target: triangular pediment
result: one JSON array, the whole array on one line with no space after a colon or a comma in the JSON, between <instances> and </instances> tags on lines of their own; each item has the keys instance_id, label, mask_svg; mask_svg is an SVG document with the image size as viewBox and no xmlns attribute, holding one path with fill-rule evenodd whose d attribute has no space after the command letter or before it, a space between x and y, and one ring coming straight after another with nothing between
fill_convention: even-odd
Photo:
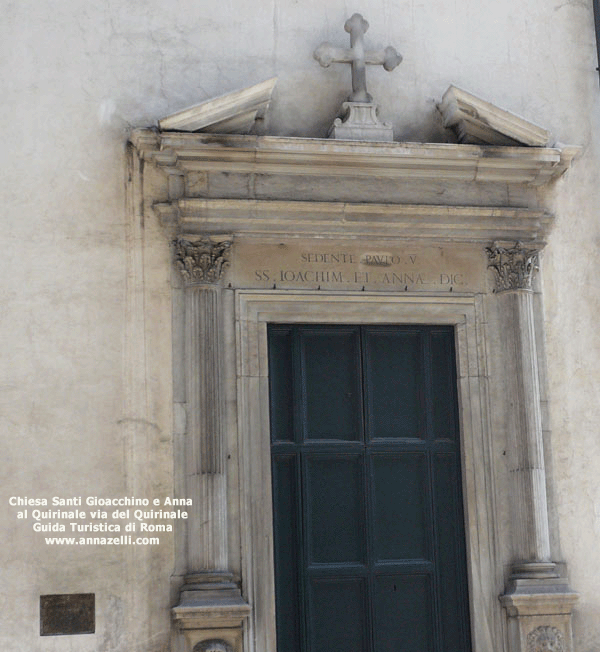
<instances>
[{"instance_id":1,"label":"triangular pediment","mask_svg":"<svg viewBox=\"0 0 600 652\"><path fill-rule=\"evenodd\" d=\"M168 200L152 204L163 225L174 232L198 233L213 231L262 235L304 235L430 239L488 242L498 240L544 241L552 222L540 207L538 189L561 177L580 149L554 143L548 131L453 86L448 90L440 107L448 126L463 124L465 135L477 125L479 144L455 143L374 142L350 138L319 139L234 133L248 113L251 117L268 104L275 80L195 106L160 121L161 130L135 130L130 138L142 158L164 172L168 185ZM204 130L218 133L180 133ZM254 116L246 124L247 130L253 125ZM498 138L503 144L492 144Z\"/></svg>"}]
</instances>

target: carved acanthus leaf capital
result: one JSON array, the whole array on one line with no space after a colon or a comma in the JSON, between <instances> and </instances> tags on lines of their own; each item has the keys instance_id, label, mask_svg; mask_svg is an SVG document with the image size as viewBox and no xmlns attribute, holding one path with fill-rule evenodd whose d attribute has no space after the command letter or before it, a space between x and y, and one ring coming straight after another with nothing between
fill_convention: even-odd
<instances>
[{"instance_id":1,"label":"carved acanthus leaf capital","mask_svg":"<svg viewBox=\"0 0 600 652\"><path fill-rule=\"evenodd\" d=\"M503 247L496 243L486 249L490 268L495 272L496 286L495 292L500 292L508 290L531 289L534 272L539 269L539 249L525 249L519 241L511 248Z\"/></svg>"},{"instance_id":2,"label":"carved acanthus leaf capital","mask_svg":"<svg viewBox=\"0 0 600 652\"><path fill-rule=\"evenodd\" d=\"M205 236L197 240L191 241L184 238L178 238L173 242L175 254L175 264L180 271L186 284L214 284L219 281L225 268L229 266L229 251L232 244L232 239L216 241L207 236Z\"/></svg>"}]
</instances>

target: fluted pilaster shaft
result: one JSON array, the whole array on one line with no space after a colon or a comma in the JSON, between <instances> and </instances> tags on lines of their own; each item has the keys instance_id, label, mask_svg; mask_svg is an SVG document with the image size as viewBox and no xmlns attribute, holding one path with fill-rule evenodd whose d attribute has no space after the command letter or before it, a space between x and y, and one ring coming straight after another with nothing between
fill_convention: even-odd
<instances>
[{"instance_id":1,"label":"fluted pilaster shaft","mask_svg":"<svg viewBox=\"0 0 600 652\"><path fill-rule=\"evenodd\" d=\"M221 321L221 290L219 286L193 286L186 289L186 375L188 415L188 430L186 434L186 495L193 498L193 507L188 521L187 544L187 562L188 572L227 569L227 502L223 434L221 371L222 362Z\"/></svg>"},{"instance_id":2,"label":"fluted pilaster shaft","mask_svg":"<svg viewBox=\"0 0 600 652\"><path fill-rule=\"evenodd\" d=\"M513 485L514 533L514 553L516 558L525 562L550 562L550 548L543 446L539 380L533 316L533 297L531 291L523 289L502 292L498 297L506 326L504 333L506 371L515 381L508 386L508 403L511 407L509 418L509 468Z\"/></svg>"},{"instance_id":3,"label":"fluted pilaster shaft","mask_svg":"<svg viewBox=\"0 0 600 652\"><path fill-rule=\"evenodd\" d=\"M175 262L185 282L185 345L187 428L185 438L185 495L193 500L187 524L186 543L188 575L204 571L225 571L228 567L227 542L227 491L225 465L224 401L222 383L223 349L222 335L221 275L227 266L231 240L216 239L207 236L194 240L180 238L174 242Z\"/></svg>"},{"instance_id":4,"label":"fluted pilaster shaft","mask_svg":"<svg viewBox=\"0 0 600 652\"><path fill-rule=\"evenodd\" d=\"M548 563L547 571L552 573L548 518L538 364L533 307L532 278L538 267L538 249L524 249L519 242L511 247L503 247L495 244L487 250L491 268L495 271L497 300L502 326L504 374L513 381L507 384L508 426L508 452L513 491L512 501L514 532L513 551L516 561L524 563Z\"/></svg>"}]
</instances>

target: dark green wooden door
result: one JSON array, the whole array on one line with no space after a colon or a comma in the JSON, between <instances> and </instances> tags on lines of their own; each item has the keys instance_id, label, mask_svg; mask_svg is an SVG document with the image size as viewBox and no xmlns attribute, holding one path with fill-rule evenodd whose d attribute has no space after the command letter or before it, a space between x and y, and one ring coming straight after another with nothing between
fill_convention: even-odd
<instances>
[{"instance_id":1,"label":"dark green wooden door","mask_svg":"<svg viewBox=\"0 0 600 652\"><path fill-rule=\"evenodd\" d=\"M269 325L270 402L278 652L467 652L470 648L469 619L462 506L453 328L448 327Z\"/></svg>"}]
</instances>

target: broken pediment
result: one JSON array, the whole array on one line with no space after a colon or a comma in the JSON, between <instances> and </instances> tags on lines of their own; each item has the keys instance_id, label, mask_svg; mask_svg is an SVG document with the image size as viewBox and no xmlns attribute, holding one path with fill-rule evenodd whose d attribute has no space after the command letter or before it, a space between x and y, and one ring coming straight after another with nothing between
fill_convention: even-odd
<instances>
[{"instance_id":1,"label":"broken pediment","mask_svg":"<svg viewBox=\"0 0 600 652\"><path fill-rule=\"evenodd\" d=\"M511 204L505 193L507 184L514 187L520 203L538 207L533 188L546 185L562 175L580 151L578 147L555 144L549 131L451 85L439 106L445 126L458 130L460 143L439 143L384 142L382 136L365 137L365 129L347 130L331 139L247 135L255 121L268 107L276 78L214 99L159 120L160 132L150 129L134 130L131 138L141 158L154 163L168 178L170 201L200 201L204 207L200 212L211 215L250 210L244 202L260 202L253 208L266 214L280 201L293 200L298 207L300 197L314 210L313 202L370 202L394 205L398 203L415 204L446 202L450 205L479 203L490 206L505 206ZM177 218L170 217L174 204L157 208L167 224L187 219L184 208L177 206ZM371 103L357 103L361 107L369 107Z\"/></svg>"},{"instance_id":2,"label":"broken pediment","mask_svg":"<svg viewBox=\"0 0 600 652\"><path fill-rule=\"evenodd\" d=\"M551 133L545 129L515 114L500 108L470 93L451 85L444 94L441 102L438 106L443 118L444 127L452 128L456 133L460 143L508 146L524 146L547 147L551 145L553 140Z\"/></svg>"},{"instance_id":3,"label":"broken pediment","mask_svg":"<svg viewBox=\"0 0 600 652\"><path fill-rule=\"evenodd\" d=\"M199 104L185 109L159 120L160 131L205 132L227 134L249 134L257 119L261 119L268 108L277 78L272 78L258 84L211 99Z\"/></svg>"}]
</instances>

